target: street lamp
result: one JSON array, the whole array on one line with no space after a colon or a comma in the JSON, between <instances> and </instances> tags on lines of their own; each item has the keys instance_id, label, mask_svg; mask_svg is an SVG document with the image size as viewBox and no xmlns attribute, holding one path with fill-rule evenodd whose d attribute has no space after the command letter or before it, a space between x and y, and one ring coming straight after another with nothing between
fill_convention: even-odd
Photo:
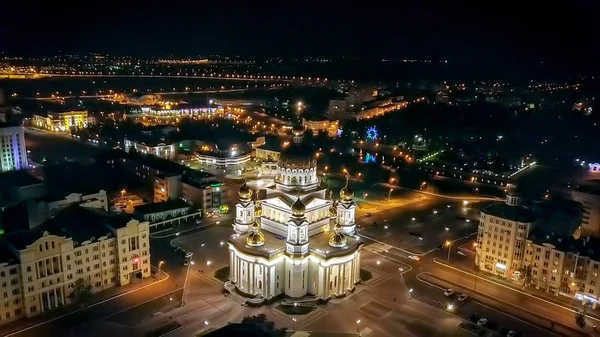
<instances>
[{"instance_id":1,"label":"street lamp","mask_svg":"<svg viewBox=\"0 0 600 337\"><path fill-rule=\"evenodd\" d=\"M447 263L449 264L450 255L451 247L451 243L450 241L446 241L446 245L448 248L448 254Z\"/></svg>"},{"instance_id":2,"label":"street lamp","mask_svg":"<svg viewBox=\"0 0 600 337\"><path fill-rule=\"evenodd\" d=\"M360 334L359 325L361 321L359 318L356 322L357 326L357 332L359 335L360 337Z\"/></svg>"},{"instance_id":3,"label":"street lamp","mask_svg":"<svg viewBox=\"0 0 600 337\"><path fill-rule=\"evenodd\" d=\"M388 231L388 227L386 224L384 227L386 233L386 235Z\"/></svg>"},{"instance_id":4,"label":"street lamp","mask_svg":"<svg viewBox=\"0 0 600 337\"><path fill-rule=\"evenodd\" d=\"M164 263L165 262L161 260L158 265L158 269L159 281L161 278L161 268Z\"/></svg>"},{"instance_id":5,"label":"street lamp","mask_svg":"<svg viewBox=\"0 0 600 337\"><path fill-rule=\"evenodd\" d=\"M295 317L292 318L293 324L293 329L295 332L295 324L297 320L297 318Z\"/></svg>"},{"instance_id":6,"label":"street lamp","mask_svg":"<svg viewBox=\"0 0 600 337\"><path fill-rule=\"evenodd\" d=\"M207 266L209 266L213 263L210 261L211 260L207 261Z\"/></svg>"},{"instance_id":7,"label":"street lamp","mask_svg":"<svg viewBox=\"0 0 600 337\"><path fill-rule=\"evenodd\" d=\"M368 193L364 193L363 195L363 199L365 199L365 201L368 195Z\"/></svg>"},{"instance_id":8,"label":"street lamp","mask_svg":"<svg viewBox=\"0 0 600 337\"><path fill-rule=\"evenodd\" d=\"M391 198L391 193L393 192L393 188L390 188L388 195L388 200L392 199Z\"/></svg>"}]
</instances>

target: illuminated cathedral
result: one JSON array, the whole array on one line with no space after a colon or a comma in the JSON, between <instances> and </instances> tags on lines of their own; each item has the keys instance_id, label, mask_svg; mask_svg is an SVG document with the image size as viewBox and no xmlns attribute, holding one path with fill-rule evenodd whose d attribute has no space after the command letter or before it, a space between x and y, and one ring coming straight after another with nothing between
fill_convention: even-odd
<instances>
[{"instance_id":1,"label":"illuminated cathedral","mask_svg":"<svg viewBox=\"0 0 600 337\"><path fill-rule=\"evenodd\" d=\"M230 258L230 276L225 288L245 295L248 301L259 303L283 294L293 299L308 296L325 300L335 296L342 296L353 290L360 277L360 249L362 244L355 232L355 211L354 194L347 182L340 192L340 201L334 201L331 192L327 196L327 188L322 186L317 175L317 164L313 150L303 143L303 130L294 127L294 143L281 154L274 182L266 188L266 198L253 201L253 192L245 183L239 190L239 201L236 205L236 216L233 226L235 232L228 241Z\"/></svg>"}]
</instances>

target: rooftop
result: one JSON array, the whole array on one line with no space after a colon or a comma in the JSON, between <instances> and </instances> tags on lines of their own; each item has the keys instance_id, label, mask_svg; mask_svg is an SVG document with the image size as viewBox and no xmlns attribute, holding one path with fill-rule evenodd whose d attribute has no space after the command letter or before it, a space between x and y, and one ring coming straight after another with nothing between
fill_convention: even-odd
<instances>
[{"instance_id":1,"label":"rooftop","mask_svg":"<svg viewBox=\"0 0 600 337\"><path fill-rule=\"evenodd\" d=\"M135 212L138 212L142 214L147 214L156 213L178 209L187 208L191 208L192 206L184 201L180 199L173 199L175 200L170 200L163 202L144 204L145 205L135 206Z\"/></svg>"},{"instance_id":2,"label":"rooftop","mask_svg":"<svg viewBox=\"0 0 600 337\"><path fill-rule=\"evenodd\" d=\"M129 136L125 139L138 144L142 144L151 147L157 147L155 146L161 145L166 146L171 145L171 143L162 138L151 135L141 134L135 134L137 135L133 135Z\"/></svg>"},{"instance_id":3,"label":"rooftop","mask_svg":"<svg viewBox=\"0 0 600 337\"><path fill-rule=\"evenodd\" d=\"M273 258L285 252L286 242L286 238L261 229L265 239L264 245L256 247L248 246L246 243L247 234L243 234L236 237L234 235L229 241L238 249L248 254L261 256L267 258ZM348 254L356 250L363 243L354 237L346 235L348 245L338 248L329 246L329 238L333 232L329 231L310 236L309 241L310 252L321 256L326 259Z\"/></svg>"},{"instance_id":4,"label":"rooftop","mask_svg":"<svg viewBox=\"0 0 600 337\"><path fill-rule=\"evenodd\" d=\"M53 218L47 221L38 227L28 230L9 233L4 236L4 239L16 249L21 250L32 244L37 240L42 237L44 232L63 237L70 237L74 242L79 243L93 239L97 239L103 236L111 235L111 231L118 228L124 227L130 219L124 216L118 215L113 215L97 209L82 207L75 205L65 209L60 212Z\"/></svg>"},{"instance_id":5,"label":"rooftop","mask_svg":"<svg viewBox=\"0 0 600 337\"><path fill-rule=\"evenodd\" d=\"M152 168L162 172L164 174L180 174L190 170L184 166L168 160L149 154L145 155L141 154L132 154L119 150L112 150L99 154L96 158L97 160L106 161L112 159L126 159Z\"/></svg>"},{"instance_id":6,"label":"rooftop","mask_svg":"<svg viewBox=\"0 0 600 337\"><path fill-rule=\"evenodd\" d=\"M524 223L530 223L534 221L538 218L537 214L531 210L522 206L512 206L503 202L501 203L493 204L486 207L482 210L482 213L509 220Z\"/></svg>"}]
</instances>

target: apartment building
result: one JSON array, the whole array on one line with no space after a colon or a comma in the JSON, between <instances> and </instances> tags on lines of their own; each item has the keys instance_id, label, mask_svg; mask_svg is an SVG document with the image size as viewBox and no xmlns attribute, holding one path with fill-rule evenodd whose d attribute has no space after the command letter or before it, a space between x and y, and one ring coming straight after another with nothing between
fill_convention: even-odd
<instances>
[{"instance_id":1,"label":"apartment building","mask_svg":"<svg viewBox=\"0 0 600 337\"><path fill-rule=\"evenodd\" d=\"M23 127L19 122L18 124L12 123L5 123L0 121L0 172L15 170L28 169L28 161Z\"/></svg>"},{"instance_id":2,"label":"apartment building","mask_svg":"<svg viewBox=\"0 0 600 337\"><path fill-rule=\"evenodd\" d=\"M112 215L98 209L73 205L59 213L53 218L33 229L3 235L0 239L0 302L5 302L0 307L0 324L24 317L31 317L43 312L54 309L70 302L77 281L81 279L88 283L94 292L129 283L135 278L145 278L151 276L149 236L148 222L142 222L117 215Z\"/></svg>"},{"instance_id":3,"label":"apartment building","mask_svg":"<svg viewBox=\"0 0 600 337\"><path fill-rule=\"evenodd\" d=\"M536 214L531 210L521 205L521 198L517 190L511 190L507 194L505 203L490 205L482 210L478 231L475 262L479 269L501 277L519 280L522 263L525 252L526 240L537 218Z\"/></svg>"}]
</instances>

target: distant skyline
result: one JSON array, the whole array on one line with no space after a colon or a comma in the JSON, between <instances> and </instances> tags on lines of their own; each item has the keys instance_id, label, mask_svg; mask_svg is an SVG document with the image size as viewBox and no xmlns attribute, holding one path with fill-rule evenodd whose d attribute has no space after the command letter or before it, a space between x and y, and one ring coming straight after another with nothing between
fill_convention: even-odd
<instances>
[{"instance_id":1,"label":"distant skyline","mask_svg":"<svg viewBox=\"0 0 600 337\"><path fill-rule=\"evenodd\" d=\"M26 55L51 55L60 51L70 53L101 52L145 56L216 54L239 55L250 57L274 56L301 57L315 55L332 56L405 57L510 63L549 62L569 66L593 65L599 55L597 46L599 31L591 17L600 7L596 1L576 1L538 5L503 2L501 6L493 6L486 2L463 4L451 3L443 4L426 1L403 1L387 4L363 3L361 7L344 2L329 2L325 5L287 1L270 4L262 2L258 5L242 4L231 1L222 3L146 1L56 2L22 0L2 4L2 10L13 14L4 16L0 31L0 51Z\"/></svg>"}]
</instances>

